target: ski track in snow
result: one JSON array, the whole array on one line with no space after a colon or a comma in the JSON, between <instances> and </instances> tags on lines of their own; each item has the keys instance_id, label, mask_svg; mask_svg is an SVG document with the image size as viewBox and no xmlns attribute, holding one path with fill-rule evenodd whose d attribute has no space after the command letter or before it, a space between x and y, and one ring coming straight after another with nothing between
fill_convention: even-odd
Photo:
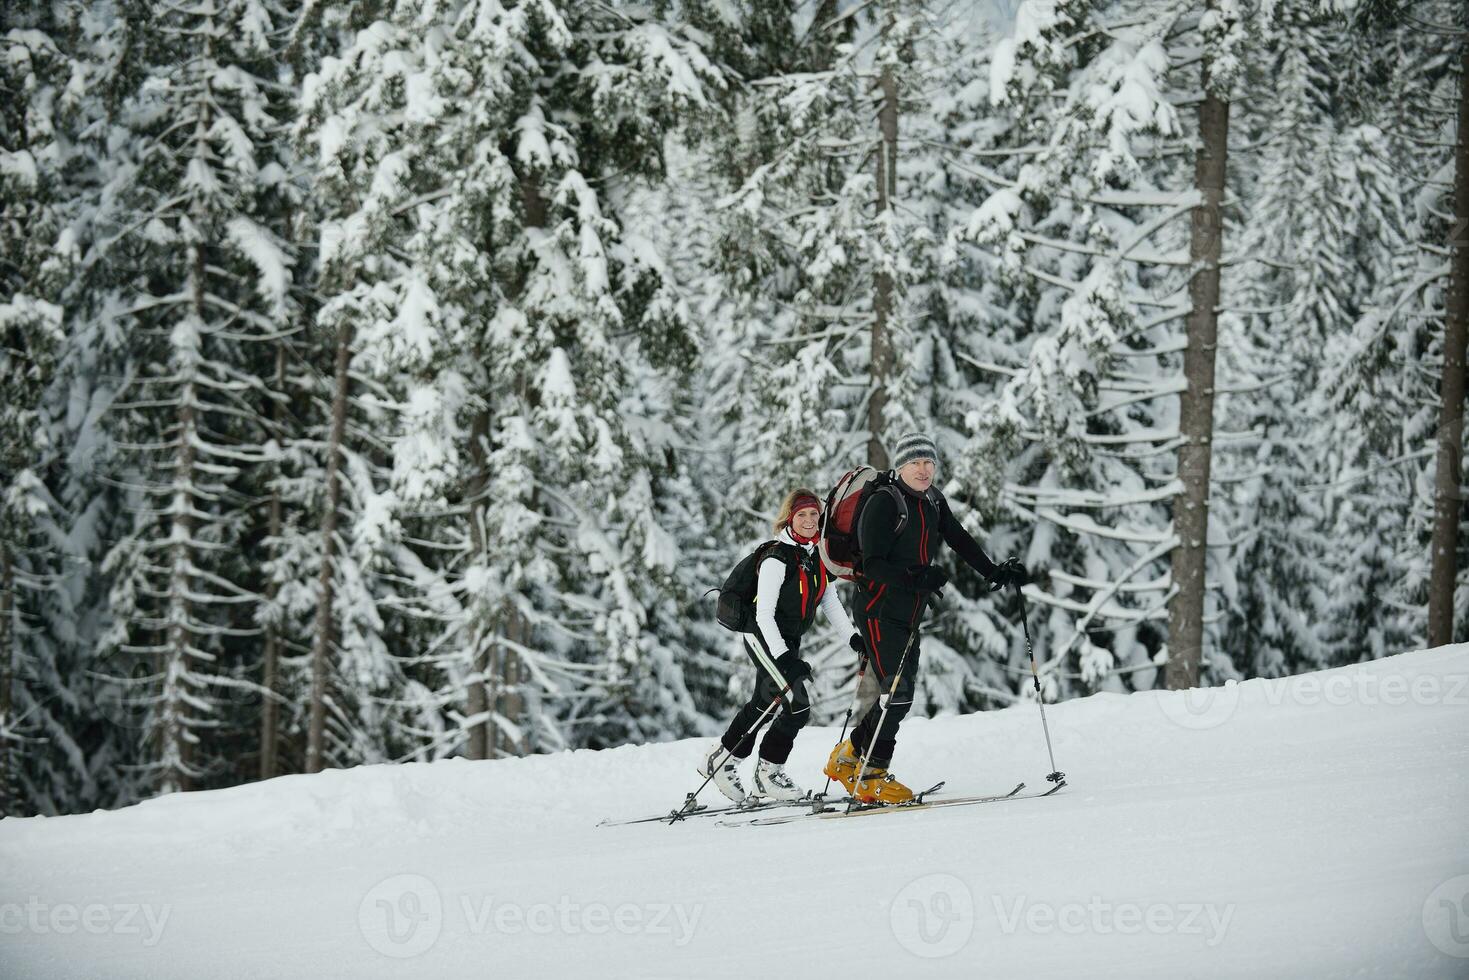
<instances>
[{"instance_id":1,"label":"ski track in snow","mask_svg":"<svg viewBox=\"0 0 1469 980\"><path fill-rule=\"evenodd\" d=\"M1469 977L1469 644L1315 674L1199 692L1098 695L1048 708L1057 761L1071 784L1052 798L763 827L719 826L721 819L597 828L598 820L649 815L678 805L706 739L510 760L365 767L154 800L116 812L0 821L0 978L51 978L706 977L797 974L950 977ZM1033 703L998 712L906 722L894 770L913 786L948 779L943 796L1002 793L1020 779L1041 790L1049 767ZM788 770L814 790L836 729L809 729L800 736Z\"/></svg>"}]
</instances>

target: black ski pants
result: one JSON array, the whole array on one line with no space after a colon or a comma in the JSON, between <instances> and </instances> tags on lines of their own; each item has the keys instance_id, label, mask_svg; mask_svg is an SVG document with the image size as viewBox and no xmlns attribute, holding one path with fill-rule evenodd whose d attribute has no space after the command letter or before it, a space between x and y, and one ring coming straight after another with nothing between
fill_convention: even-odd
<instances>
[{"instance_id":1,"label":"black ski pants","mask_svg":"<svg viewBox=\"0 0 1469 980\"><path fill-rule=\"evenodd\" d=\"M859 627L869 653L864 680L868 684L875 680L878 697L867 706L852 733L851 741L859 758L873 744L868 766L874 768L888 768L895 750L897 732L913 701L919 664L920 644L914 625L902 620L870 618L859 621ZM899 671L900 661L903 665L896 689L892 688L895 672ZM904 662L904 652L911 636L913 641ZM883 715L884 702L888 710Z\"/></svg>"},{"instance_id":2,"label":"black ski pants","mask_svg":"<svg viewBox=\"0 0 1469 980\"><path fill-rule=\"evenodd\" d=\"M755 723L766 713L764 724L770 725L760 745L759 758L775 764L784 764L789 757L795 737L810 718L810 703L805 681L799 681L792 685L791 710L787 711L782 705L765 713L781 689L767 667L762 664L758 653L770 656L762 638L757 634L744 634L745 649L756 665L756 681L752 697L738 712L722 738L722 742L735 758L744 759L751 754L759 727ZM759 653L752 649L749 644L759 644ZM798 646L791 644L791 652L798 652Z\"/></svg>"}]
</instances>

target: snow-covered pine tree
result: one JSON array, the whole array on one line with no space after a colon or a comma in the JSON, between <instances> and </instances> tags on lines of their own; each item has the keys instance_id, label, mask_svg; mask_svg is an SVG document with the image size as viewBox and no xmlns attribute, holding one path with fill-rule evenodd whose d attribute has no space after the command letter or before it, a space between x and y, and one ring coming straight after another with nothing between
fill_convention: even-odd
<instances>
[{"instance_id":1,"label":"snow-covered pine tree","mask_svg":"<svg viewBox=\"0 0 1469 980\"><path fill-rule=\"evenodd\" d=\"M1007 151L994 149L994 139L1004 132L1005 117L989 101L990 57L998 30L1009 30L1001 12L988 4L975 3L940 6L916 40L908 69L923 80L904 107L905 130L899 137L903 207L920 216L941 246L940 259L929 275L909 289L917 316L911 331L917 346L909 368L913 382L907 394L914 416L935 433L943 459L941 477L953 511L997 559L1024 552L1032 531L1000 507L984 506L992 499L987 489L1001 473L969 447L972 417L1011 375L1017 323L1015 290L1002 277L997 254L953 233L967 225L975 206L987 198L990 187L975 169ZM1012 703L1029 684L1022 630L1012 593L991 595L979 577L960 565L955 589L946 592L943 613L926 637L924 670L920 686L927 710L970 710Z\"/></svg>"},{"instance_id":2,"label":"snow-covered pine tree","mask_svg":"<svg viewBox=\"0 0 1469 980\"><path fill-rule=\"evenodd\" d=\"M634 181L662 173L662 137L683 110L697 108L718 77L691 41L634 4L398 5L349 41L307 84L301 136L315 147L330 205L323 228L323 272L331 296L324 310L354 305L357 336L348 346L362 373L382 385L397 513L420 534L416 574L429 612L445 621L424 662L424 705L448 706L447 723L430 748L479 756L688 730L701 719L682 690L673 649L648 631L647 608L690 591L680 580L668 524L690 518L668 503L668 487L679 483L667 419L678 377L690 359L684 313L655 252L617 219Z\"/></svg>"},{"instance_id":3,"label":"snow-covered pine tree","mask_svg":"<svg viewBox=\"0 0 1469 980\"><path fill-rule=\"evenodd\" d=\"M1249 60L1246 82L1257 95L1235 113L1233 154L1241 164L1249 210L1241 224L1238 253L1254 260L1225 269L1225 284L1245 307L1236 329L1226 332L1220 356L1237 377L1250 377L1260 364L1276 377L1250 398L1229 400L1222 407L1227 428L1258 433L1258 441L1237 446L1241 464L1258 468L1262 475L1223 487L1229 507L1250 530L1236 555L1242 568L1224 618L1238 668L1255 676L1282 676L1330 660L1320 636L1326 581L1327 509L1320 495L1306 488L1321 483L1330 444L1311 428L1315 414L1298 408L1319 391L1325 333L1333 328L1327 306L1298 295L1298 282L1325 291L1351 287L1343 279L1314 277L1325 254L1311 253L1303 263L1300 245L1312 227L1332 226L1315 239L1329 250L1343 233L1336 171L1322 167L1319 156L1336 138L1329 109L1330 31L1341 27L1309 4L1279 4L1274 22L1264 22L1257 55Z\"/></svg>"},{"instance_id":4,"label":"snow-covered pine tree","mask_svg":"<svg viewBox=\"0 0 1469 980\"><path fill-rule=\"evenodd\" d=\"M1261 476L1228 487L1240 521L1252 529L1238 562L1236 601L1226 613L1238 663L1248 673L1275 676L1358 660L1375 650L1404 648L1412 642L1401 615L1406 567L1397 556L1407 526L1401 472L1379 466L1396 452L1404 419L1414 414L1408 387L1343 385L1343 368L1352 360L1351 326L1383 300L1405 235L1404 197L1388 132L1400 110L1384 95L1394 42L1390 34L1355 36L1344 16L1307 4L1285 3L1261 24L1259 53L1250 61L1251 87L1263 96L1246 104L1240 116L1251 203L1242 231L1243 253L1257 260L1227 272L1248 311L1227 346L1247 351L1277 377L1252 399L1231 401L1230 427L1258 430L1260 442L1246 449Z\"/></svg>"},{"instance_id":5,"label":"snow-covered pine tree","mask_svg":"<svg viewBox=\"0 0 1469 980\"><path fill-rule=\"evenodd\" d=\"M109 153L109 193L127 209L111 215L87 258L117 286L95 300L104 315L129 332L128 384L113 407L112 430L131 461L118 477L132 488L133 526L112 548L103 568L111 577L111 624L104 647L144 667L124 697L148 707L141 769L147 788L166 791L198 785L229 768L223 742L240 722L227 709L250 689L251 641L259 633L251 615L258 596L244 585L249 569L238 548L249 504L243 473L263 460L256 347L289 324L290 257L283 247L272 187L285 177L270 148L279 139L281 103L269 40L274 28L287 22L281 8L255 0L233 0L216 4L163 3L148 10L120 10L132 42L136 82L120 98Z\"/></svg>"},{"instance_id":6,"label":"snow-covered pine tree","mask_svg":"<svg viewBox=\"0 0 1469 980\"><path fill-rule=\"evenodd\" d=\"M858 461L887 466L885 440L915 425L912 366L920 351L915 336L917 308L909 293L931 263L933 234L905 198L913 189L904 170L907 113L922 112L924 94L937 80L914 64L931 28L928 4L901 2L854 5L826 2L794 7L763 2L707 15L713 50L742 79L727 105L733 124L711 133L694 133L694 150L726 192L712 201L717 228L706 264L719 271L722 295L709 300L729 328L706 351L711 392L705 408L724 423L725 505L717 537L729 544L727 563L768 535L768 520L782 496L797 484L826 488ZM824 648L809 644L806 655L820 664L833 657L844 670L817 672L820 679L852 676L850 651L836 638ZM842 690L821 684L815 697L819 716L841 711Z\"/></svg>"},{"instance_id":7,"label":"snow-covered pine tree","mask_svg":"<svg viewBox=\"0 0 1469 980\"><path fill-rule=\"evenodd\" d=\"M1452 642L1455 636L1454 619L1459 606L1458 587L1462 579L1460 527L1465 515L1464 418L1466 379L1466 343L1469 339L1469 23L1462 17L1446 22L1459 30L1455 39L1459 48L1457 114L1444 133L1454 132L1452 211L1434 209L1451 217L1451 231L1446 243L1450 268L1444 299L1444 331L1441 351L1442 365L1435 453L1434 520L1431 543L1427 642L1431 647Z\"/></svg>"},{"instance_id":8,"label":"snow-covered pine tree","mask_svg":"<svg viewBox=\"0 0 1469 980\"><path fill-rule=\"evenodd\" d=\"M1239 69L1240 11L1194 3L1128 3L1099 10L1084 2L1022 4L1013 33L993 53L993 100L1011 109L1011 127L994 142L1012 151L978 167L995 189L974 215L967 234L1000 250L1005 273L1021 293L1033 336L1021 340L1024 359L991 407L973 414L973 428L984 433L976 448L986 467L1013 479L990 482L992 497L1037 528L1028 557L1049 571L1050 587L1031 591L1052 610L1040 641L1052 673L1076 653L1084 686L1094 687L1124 673L1139 688L1155 683L1154 663L1168 647L1160 626L1177 592L1162 563L1179 545L1169 505L1192 484L1196 511L1208 475L1196 457L1208 440L1210 410L1202 401L1186 414L1196 422L1184 432L1176 396L1222 390L1189 357L1206 347L1213 307L1203 288L1222 226L1186 233L1181 219L1211 210L1220 174L1195 173L1195 136L1220 151L1216 108L1197 121L1187 109L1212 106L1210 92L1227 91ZM1205 542L1199 527L1189 531L1189 543L1203 549L1228 542L1218 525ZM1234 674L1227 656L1217 655L1205 664L1213 678ZM1196 329L1186 341L1177 328L1193 311ZM1201 616L1205 627L1218 620L1217 608Z\"/></svg>"},{"instance_id":9,"label":"snow-covered pine tree","mask_svg":"<svg viewBox=\"0 0 1469 980\"><path fill-rule=\"evenodd\" d=\"M969 509L961 429L995 354L990 337L1004 327L1003 298L984 268L984 250L962 244L939 269L931 247L974 206L973 174L958 157L986 133L988 54L985 4L904 4L857 8L828 3L798 10L754 4L739 18L708 17L713 50L747 81L732 91L733 126L695 141L702 171L723 176L730 191L714 213L724 230L703 266L721 270L724 288L704 287L721 327L706 350L710 393L703 401L718 421L726 456L735 458L735 506L728 507L721 538L749 543L764 533L763 519L792 481L825 486L864 456L883 464L885 455L870 434L876 419L894 411L894 422L877 426L887 437L915 424L935 430L945 462L959 478L948 486L957 512L983 538L995 515L977 515ZM1005 659L1011 627L991 600L953 596L931 631L921 696L927 710L959 709L1012 700ZM846 701L841 690L820 690L817 714L840 713ZM851 666L845 644L809 652ZM977 582L956 591L981 594Z\"/></svg>"},{"instance_id":10,"label":"snow-covered pine tree","mask_svg":"<svg viewBox=\"0 0 1469 980\"><path fill-rule=\"evenodd\" d=\"M12 469L0 491L9 527L11 661L8 734L25 738L10 772L22 812L59 813L131 802L136 796L127 764L136 761L129 715L117 712L116 690L105 678L96 640L108 618L106 583L95 572L119 521L120 494L106 482L110 452L101 421L123 371L123 336L97 314L107 278L84 260L101 225L123 205L107 193L107 115L135 73L125 57L127 28L106 4L79 6L20 3L7 6L1 75L5 89L2 178L5 330L14 371L5 372L7 420L21 428L5 438Z\"/></svg>"},{"instance_id":11,"label":"snow-covered pine tree","mask_svg":"<svg viewBox=\"0 0 1469 980\"><path fill-rule=\"evenodd\" d=\"M54 104L71 65L54 38L57 27L49 10L27 5L6 14L10 29L0 46L0 211L0 392L0 626L0 814L23 814L33 802L23 774L28 729L36 729L37 692L30 686L55 668L36 627L34 593L52 586L47 573L56 567L39 545L38 519L46 518L53 502L33 467L55 450L47 444L48 429L41 424L41 403L64 341L54 270L46 262L62 221L67 189L61 167L64 155Z\"/></svg>"},{"instance_id":12,"label":"snow-covered pine tree","mask_svg":"<svg viewBox=\"0 0 1469 980\"><path fill-rule=\"evenodd\" d=\"M288 451L307 510L318 517L301 534L318 538L314 554L301 542L289 550L280 570L308 571L315 584L306 689L304 770L313 773L327 766L386 761L412 745L395 723L402 717L389 708L404 692L405 676L385 636L384 607L394 599L388 577L399 568L396 558L403 534L397 499L388 486L386 471L395 418L381 385L361 360L357 337L370 330L392 337L395 279L403 274L403 261L393 254L404 234L396 207L404 200L400 157L392 153L391 101L402 76L379 70L383 31L374 6L326 6L320 15L330 51L335 43L346 49L346 57L325 56L319 71L304 78L294 130L300 158L311 166L312 225L318 244L314 282L319 306L304 343L313 372L308 384L314 410L311 424ZM360 60L351 47L355 40L367 54Z\"/></svg>"},{"instance_id":13,"label":"snow-covered pine tree","mask_svg":"<svg viewBox=\"0 0 1469 980\"><path fill-rule=\"evenodd\" d=\"M1327 477L1333 495L1330 606L1327 617L1334 664L1380 656L1426 642L1434 614L1445 615L1447 602L1434 609L1434 539L1444 508L1438 464L1442 458L1455 468L1443 444L1459 443L1460 490L1447 508L1463 518L1462 428L1455 437L1450 415L1463 396L1443 396L1463 370L1451 368L1454 231L1457 114L1460 108L1462 33L1455 44L1442 43L1463 11L1453 3L1423 3L1406 10L1391 4L1361 3L1354 33L1364 53L1354 60L1377 84L1355 86L1346 93L1378 145L1379 175L1360 182L1363 189L1384 183L1399 209L1399 235L1380 242L1349 270L1353 280L1371 280L1376 286L1362 306L1348 341L1334 349L1325 381L1324 419L1341 451ZM1460 538L1451 549L1458 636L1467 635L1462 619L1469 597L1464 569L1469 563L1469 544ZM1367 214L1382 209L1366 196Z\"/></svg>"},{"instance_id":14,"label":"snow-covered pine tree","mask_svg":"<svg viewBox=\"0 0 1469 980\"><path fill-rule=\"evenodd\" d=\"M509 14L456 52L497 97L476 115L445 111L442 124L460 145L484 147L498 133L497 153L484 148L487 188L460 190L432 206L438 227L452 227L489 253L486 274L461 283L443 275L432 286L461 303L472 289L480 304L472 323L472 363L454 362L471 383L477 405L471 447L471 523L491 532L471 544L464 580L469 649L495 651L489 674L503 705L488 704L500 753L561 744L607 744L695 731L708 722L690 700L680 669L685 613L699 591L698 565L684 565L679 544L702 538L703 516L687 482L686 439L675 412L694 354L686 311L657 248L627 220L643 182L664 175L663 138L686 115L706 111L723 81L689 34L638 6L565 4ZM518 65L502 56L507 36L532 57Z\"/></svg>"},{"instance_id":15,"label":"snow-covered pine tree","mask_svg":"<svg viewBox=\"0 0 1469 980\"><path fill-rule=\"evenodd\" d=\"M63 342L60 307L16 289L7 288L8 300L0 303L0 375L5 378L0 413L0 564L0 814L20 813L24 794L17 768L21 749L30 741L26 730L35 728L36 692L30 690L31 681L55 670L55 661L47 655L53 641L39 630L34 592L49 592L56 587L57 552L44 544L46 530L54 528L56 503L32 466L53 454L46 442L47 429L41 425L41 401ZM0 215L8 229L13 215ZM24 255L20 248L7 255Z\"/></svg>"},{"instance_id":16,"label":"snow-covered pine tree","mask_svg":"<svg viewBox=\"0 0 1469 980\"><path fill-rule=\"evenodd\" d=\"M904 69L905 56L922 24L920 5L892 2L842 10L833 3L788 16L778 35L792 39L788 49L753 60L773 74L748 80L728 142L715 147L712 158L734 187L722 206L726 227L721 265L730 286L744 299L751 332L745 347L755 366L741 402L749 407L739 440L737 498L754 510L770 510L792 481L829 483L858 459L886 465L883 439L914 424L904 393L913 313L905 294L929 262L932 239L927 229L897 204L902 171L898 148L900 101L919 92L919 80ZM798 40L809 37L822 42L809 47Z\"/></svg>"}]
</instances>

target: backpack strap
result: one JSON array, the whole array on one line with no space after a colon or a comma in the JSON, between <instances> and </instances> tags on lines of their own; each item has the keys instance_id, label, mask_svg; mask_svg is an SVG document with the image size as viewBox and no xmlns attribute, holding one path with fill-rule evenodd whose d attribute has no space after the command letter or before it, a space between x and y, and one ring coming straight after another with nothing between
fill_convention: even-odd
<instances>
[{"instance_id":1,"label":"backpack strap","mask_svg":"<svg viewBox=\"0 0 1469 980\"><path fill-rule=\"evenodd\" d=\"M768 543L766 553L760 557L759 561L763 561L765 557L777 556L787 567L787 574L801 564L803 559L803 551L799 547L776 540Z\"/></svg>"},{"instance_id":2,"label":"backpack strap","mask_svg":"<svg viewBox=\"0 0 1469 980\"><path fill-rule=\"evenodd\" d=\"M783 549L790 547L778 540L773 539L764 543L757 548L755 553L757 557L757 571L758 569L758 564L766 558L778 553L782 561L788 561L783 553Z\"/></svg>"},{"instance_id":3,"label":"backpack strap","mask_svg":"<svg viewBox=\"0 0 1469 980\"><path fill-rule=\"evenodd\" d=\"M895 537L902 534L908 521L908 509L902 491L898 486L894 471L890 470L880 474L874 481L877 490L888 494L892 499L896 508L896 518L893 533Z\"/></svg>"}]
</instances>

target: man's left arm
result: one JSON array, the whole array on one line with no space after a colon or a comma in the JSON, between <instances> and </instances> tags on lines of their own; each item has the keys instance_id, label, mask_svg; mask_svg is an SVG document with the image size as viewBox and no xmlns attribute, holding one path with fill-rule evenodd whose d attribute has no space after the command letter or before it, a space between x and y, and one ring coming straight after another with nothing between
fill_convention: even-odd
<instances>
[{"instance_id":1,"label":"man's left arm","mask_svg":"<svg viewBox=\"0 0 1469 980\"><path fill-rule=\"evenodd\" d=\"M946 499L940 498L940 532L944 541L972 568L990 580L994 580L998 567L952 513Z\"/></svg>"}]
</instances>

